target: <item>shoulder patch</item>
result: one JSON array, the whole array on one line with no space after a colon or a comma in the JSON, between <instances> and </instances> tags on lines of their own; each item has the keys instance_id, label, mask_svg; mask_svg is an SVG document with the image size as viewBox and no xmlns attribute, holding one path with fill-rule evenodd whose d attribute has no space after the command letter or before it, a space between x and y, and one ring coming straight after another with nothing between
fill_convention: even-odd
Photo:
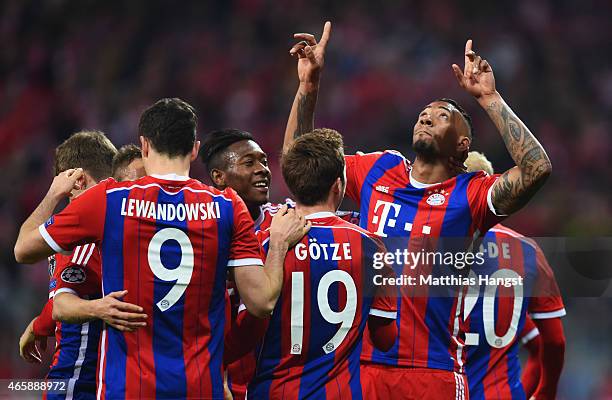
<instances>
[{"instance_id":1,"label":"shoulder patch","mask_svg":"<svg viewBox=\"0 0 612 400\"><path fill-rule=\"evenodd\" d=\"M44 223L44 227L46 228L53 224L54 220L54 216L52 216Z\"/></svg>"},{"instance_id":2,"label":"shoulder patch","mask_svg":"<svg viewBox=\"0 0 612 400\"><path fill-rule=\"evenodd\" d=\"M81 283L85 282L86 278L86 272L82 267L78 266L71 266L62 271L61 275L61 279L65 282L74 284L77 283Z\"/></svg>"},{"instance_id":3,"label":"shoulder patch","mask_svg":"<svg viewBox=\"0 0 612 400\"><path fill-rule=\"evenodd\" d=\"M53 277L55 272L56 266L56 261L55 254L48 257L48 273L51 278Z\"/></svg>"}]
</instances>

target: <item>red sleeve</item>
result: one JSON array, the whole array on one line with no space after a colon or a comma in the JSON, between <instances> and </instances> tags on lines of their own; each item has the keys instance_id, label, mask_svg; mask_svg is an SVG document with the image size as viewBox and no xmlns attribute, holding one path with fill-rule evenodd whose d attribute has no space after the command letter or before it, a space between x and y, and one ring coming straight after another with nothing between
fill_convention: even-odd
<instances>
[{"instance_id":1,"label":"red sleeve","mask_svg":"<svg viewBox=\"0 0 612 400\"><path fill-rule=\"evenodd\" d=\"M243 200L230 188L226 192L232 200L234 212L234 227L228 263L228 267L235 267L253 265L263 265L260 254L260 247L255 235L254 223Z\"/></svg>"},{"instance_id":2,"label":"red sleeve","mask_svg":"<svg viewBox=\"0 0 612 400\"><path fill-rule=\"evenodd\" d=\"M529 303L528 308L531 318L536 319L558 318L565 316L566 313L561 295L552 269L548 263L541 249L534 243L536 248L537 277Z\"/></svg>"},{"instance_id":3,"label":"red sleeve","mask_svg":"<svg viewBox=\"0 0 612 400\"><path fill-rule=\"evenodd\" d=\"M93 244L87 244L75 248L71 257L62 257L62 263L58 262L54 275L57 283L55 295L65 292L72 293L83 298L98 295L101 291L101 281L99 265L100 256L98 247Z\"/></svg>"},{"instance_id":4,"label":"red sleeve","mask_svg":"<svg viewBox=\"0 0 612 400\"><path fill-rule=\"evenodd\" d=\"M51 297L46 303L39 316L35 320L33 324L33 331L36 336L54 336L55 332L56 323L52 317L53 304L53 300Z\"/></svg>"},{"instance_id":5,"label":"red sleeve","mask_svg":"<svg viewBox=\"0 0 612 400\"><path fill-rule=\"evenodd\" d=\"M259 318L252 316L247 310L239 313L234 323L225 337L224 364L227 365L243 357L247 354L255 349L258 344L262 341L266 333L269 321L269 317L265 318Z\"/></svg>"},{"instance_id":6,"label":"red sleeve","mask_svg":"<svg viewBox=\"0 0 612 400\"><path fill-rule=\"evenodd\" d=\"M542 319L534 321L539 329L541 341L540 359L541 363L541 378L535 394L535 398L544 400L551 399L555 399L558 382L563 368L565 348L565 339L561 319L559 318L550 318L548 319Z\"/></svg>"},{"instance_id":7,"label":"red sleeve","mask_svg":"<svg viewBox=\"0 0 612 400\"><path fill-rule=\"evenodd\" d=\"M521 381L527 398L531 398L535 392L539 384L542 366L541 367L540 356L541 341L539 335L538 335L523 345L528 351L529 355L522 371Z\"/></svg>"},{"instance_id":8,"label":"red sleeve","mask_svg":"<svg viewBox=\"0 0 612 400\"><path fill-rule=\"evenodd\" d=\"M388 351L395 343L397 336L397 325L394 320L370 315L368 319L368 327L370 338L376 348L382 351Z\"/></svg>"},{"instance_id":9,"label":"red sleeve","mask_svg":"<svg viewBox=\"0 0 612 400\"><path fill-rule=\"evenodd\" d=\"M109 180L105 180L86 191L77 198L70 202L66 208L59 213L53 216L47 221L39 227L39 231L44 239L51 248L58 253L67 254L78 245L87 243L100 242L103 236L104 225L106 209L106 191Z\"/></svg>"},{"instance_id":10,"label":"red sleeve","mask_svg":"<svg viewBox=\"0 0 612 400\"><path fill-rule=\"evenodd\" d=\"M233 303L232 306L236 305L237 315L225 337L224 364L227 365L232 363L243 357L257 346L263 339L269 323L269 317L265 318L258 318L253 316L247 311L245 306L241 301L237 290L237 286L232 281L232 294L233 299L237 304ZM269 236L269 230L259 231L255 234L257 239L261 260L265 261L266 255L263 245Z\"/></svg>"},{"instance_id":11,"label":"red sleeve","mask_svg":"<svg viewBox=\"0 0 612 400\"><path fill-rule=\"evenodd\" d=\"M373 301L369 314L374 316L396 320L397 316L397 293L391 286L380 286L378 289ZM392 275L383 272L383 275L391 277Z\"/></svg>"},{"instance_id":12,"label":"red sleeve","mask_svg":"<svg viewBox=\"0 0 612 400\"><path fill-rule=\"evenodd\" d=\"M346 191L346 196L352 200L358 203L360 202L360 197L361 189L365 181L366 176L374 164L383 154L382 152L377 152L365 154L361 153L353 155L345 155L346 171L347 182Z\"/></svg>"},{"instance_id":13,"label":"red sleeve","mask_svg":"<svg viewBox=\"0 0 612 400\"><path fill-rule=\"evenodd\" d=\"M482 171L478 171L469 182L467 190L468 201L470 208L474 227L483 234L492 227L506 218L506 215L500 214L495 211L491 198L491 188L500 176L499 174L489 175Z\"/></svg>"},{"instance_id":14,"label":"red sleeve","mask_svg":"<svg viewBox=\"0 0 612 400\"><path fill-rule=\"evenodd\" d=\"M524 326L520 334L520 340L522 345L527 349L529 354L523 370L521 379L527 398L531 397L539 384L541 368L540 355L540 343L539 330L531 318L527 314Z\"/></svg>"}]
</instances>

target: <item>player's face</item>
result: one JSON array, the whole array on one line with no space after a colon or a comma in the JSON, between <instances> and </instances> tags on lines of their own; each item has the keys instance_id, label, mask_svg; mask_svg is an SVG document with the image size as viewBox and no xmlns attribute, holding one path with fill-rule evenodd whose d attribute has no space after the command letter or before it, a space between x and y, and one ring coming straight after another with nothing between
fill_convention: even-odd
<instances>
[{"instance_id":1,"label":"player's face","mask_svg":"<svg viewBox=\"0 0 612 400\"><path fill-rule=\"evenodd\" d=\"M267 156L256 142L249 140L244 140L230 145L227 149L227 162L228 168L224 171L225 185L234 189L247 205L261 205L269 202L269 188L271 177L271 173L268 166Z\"/></svg>"},{"instance_id":2,"label":"player's face","mask_svg":"<svg viewBox=\"0 0 612 400\"><path fill-rule=\"evenodd\" d=\"M458 152L457 147L461 136L467 136L468 127L460 113L451 104L441 101L437 101L429 104L422 110L416 123L413 130L413 149L419 155L430 157L458 157Z\"/></svg>"}]
</instances>

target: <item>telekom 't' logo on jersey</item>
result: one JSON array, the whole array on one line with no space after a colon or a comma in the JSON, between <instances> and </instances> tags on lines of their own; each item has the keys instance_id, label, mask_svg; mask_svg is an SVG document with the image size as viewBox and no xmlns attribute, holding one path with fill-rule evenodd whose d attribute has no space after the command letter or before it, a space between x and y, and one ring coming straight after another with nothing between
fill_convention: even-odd
<instances>
[{"instance_id":1,"label":"telekom 't' logo on jersey","mask_svg":"<svg viewBox=\"0 0 612 400\"><path fill-rule=\"evenodd\" d=\"M396 226L397 218L401 210L401 205L381 200L377 200L372 218L372 222L376 227L375 234L382 237L386 237L388 236L384 231L386 226L393 228ZM431 232L431 226L423 224L421 233L428 236ZM403 228L405 232L412 232L413 224L410 222L406 222Z\"/></svg>"},{"instance_id":2,"label":"telekom 't' logo on jersey","mask_svg":"<svg viewBox=\"0 0 612 400\"><path fill-rule=\"evenodd\" d=\"M375 206L372 221L373 224L378 224L375 232L374 233L382 237L387 237L387 234L384 233L384 229L387 225L392 228L395 227L397 217L400 211L401 207L400 205L394 203L381 200L378 200ZM380 208L381 210L380 214L378 214Z\"/></svg>"}]
</instances>

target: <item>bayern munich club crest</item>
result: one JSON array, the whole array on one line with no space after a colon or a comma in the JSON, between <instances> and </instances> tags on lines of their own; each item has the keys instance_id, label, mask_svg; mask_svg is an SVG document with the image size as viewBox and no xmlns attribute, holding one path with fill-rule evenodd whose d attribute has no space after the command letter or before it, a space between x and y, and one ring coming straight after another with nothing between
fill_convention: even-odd
<instances>
[{"instance_id":1,"label":"bayern munich club crest","mask_svg":"<svg viewBox=\"0 0 612 400\"><path fill-rule=\"evenodd\" d=\"M439 206L444 204L449 193L447 192L443 189L440 190L436 189L438 190L428 192L429 196L426 201L430 206Z\"/></svg>"},{"instance_id":2,"label":"bayern munich club crest","mask_svg":"<svg viewBox=\"0 0 612 400\"><path fill-rule=\"evenodd\" d=\"M61 274L61 278L64 282L71 283L80 283L85 282L86 276L85 271L80 267L72 266L74 267L69 267L64 270Z\"/></svg>"}]
</instances>

